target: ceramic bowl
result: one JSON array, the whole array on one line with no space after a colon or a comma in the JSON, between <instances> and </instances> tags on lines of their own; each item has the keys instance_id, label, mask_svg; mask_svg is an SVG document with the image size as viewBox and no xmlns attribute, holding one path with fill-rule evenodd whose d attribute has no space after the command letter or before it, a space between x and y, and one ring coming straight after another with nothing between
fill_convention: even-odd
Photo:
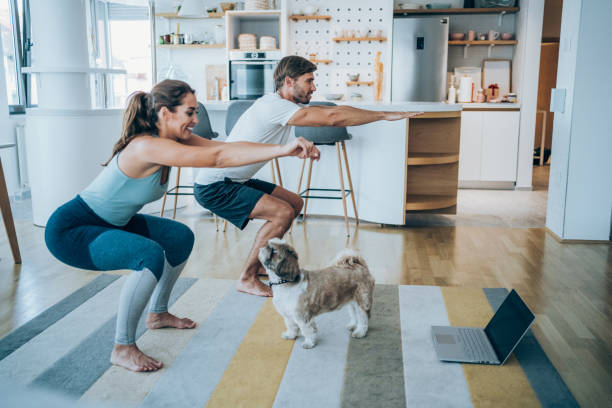
<instances>
[{"instance_id":1,"label":"ceramic bowl","mask_svg":"<svg viewBox=\"0 0 612 408\"><path fill-rule=\"evenodd\" d=\"M349 80L352 81L358 81L359 79L360 74L348 74Z\"/></svg>"},{"instance_id":2,"label":"ceramic bowl","mask_svg":"<svg viewBox=\"0 0 612 408\"><path fill-rule=\"evenodd\" d=\"M501 39L504 40L512 40L514 35L512 34L514 33L502 33L501 35Z\"/></svg>"},{"instance_id":3,"label":"ceramic bowl","mask_svg":"<svg viewBox=\"0 0 612 408\"><path fill-rule=\"evenodd\" d=\"M464 39L465 37L465 33L451 33L450 35L450 39L454 41L459 41Z\"/></svg>"},{"instance_id":4,"label":"ceramic bowl","mask_svg":"<svg viewBox=\"0 0 612 408\"><path fill-rule=\"evenodd\" d=\"M343 95L344 94L329 93L331 94L325 94L324 97L328 100L338 100L342 99Z\"/></svg>"}]
</instances>

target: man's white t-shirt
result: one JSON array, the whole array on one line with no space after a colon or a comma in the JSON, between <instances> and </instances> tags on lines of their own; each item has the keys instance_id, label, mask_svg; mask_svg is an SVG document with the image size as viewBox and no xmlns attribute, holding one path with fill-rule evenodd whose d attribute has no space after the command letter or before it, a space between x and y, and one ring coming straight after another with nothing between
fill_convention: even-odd
<instances>
[{"instance_id":1,"label":"man's white t-shirt","mask_svg":"<svg viewBox=\"0 0 612 408\"><path fill-rule=\"evenodd\" d=\"M240 141L275 144L286 144L292 131L292 126L287 124L291 117L303 106L282 98L278 93L272 93L257 99L251 107L242 114L225 142L236 142ZM239 167L221 168L201 168L195 182L201 185L206 185L229 178L233 181L241 183L251 179L267 162L260 162Z\"/></svg>"}]
</instances>

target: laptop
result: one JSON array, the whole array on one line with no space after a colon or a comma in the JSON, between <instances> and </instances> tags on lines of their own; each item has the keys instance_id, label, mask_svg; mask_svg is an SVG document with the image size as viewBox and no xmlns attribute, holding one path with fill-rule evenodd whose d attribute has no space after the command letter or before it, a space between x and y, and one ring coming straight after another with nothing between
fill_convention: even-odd
<instances>
[{"instance_id":1,"label":"laptop","mask_svg":"<svg viewBox=\"0 0 612 408\"><path fill-rule=\"evenodd\" d=\"M485 328L438 326L432 326L431 330L435 349L439 360L454 362L503 365L514 349L528 330L535 319L534 315L525 304L516 291L512 290L506 297Z\"/></svg>"}]
</instances>

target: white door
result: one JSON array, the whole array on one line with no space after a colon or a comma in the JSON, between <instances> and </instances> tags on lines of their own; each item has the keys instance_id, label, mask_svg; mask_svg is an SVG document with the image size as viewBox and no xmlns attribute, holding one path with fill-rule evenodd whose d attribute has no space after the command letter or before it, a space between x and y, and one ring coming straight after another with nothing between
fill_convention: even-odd
<instances>
[{"instance_id":1,"label":"white door","mask_svg":"<svg viewBox=\"0 0 612 408\"><path fill-rule=\"evenodd\" d=\"M516 181L519 127L520 112L495 112L492 111L483 113L482 128L482 146L481 169L481 179L484 181Z\"/></svg>"},{"instance_id":2,"label":"white door","mask_svg":"<svg viewBox=\"0 0 612 408\"><path fill-rule=\"evenodd\" d=\"M475 111L473 112L462 112L461 117L460 149L459 162L458 179L462 181L477 181L481 179L481 160L482 138L482 119L483 113Z\"/></svg>"}]
</instances>

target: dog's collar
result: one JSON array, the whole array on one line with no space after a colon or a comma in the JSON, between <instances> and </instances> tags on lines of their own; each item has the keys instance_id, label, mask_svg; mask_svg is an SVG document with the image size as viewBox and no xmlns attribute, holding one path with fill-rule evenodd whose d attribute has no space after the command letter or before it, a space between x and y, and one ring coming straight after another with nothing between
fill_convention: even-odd
<instances>
[{"instance_id":1,"label":"dog's collar","mask_svg":"<svg viewBox=\"0 0 612 408\"><path fill-rule=\"evenodd\" d=\"M299 281L300 279L300 275L299 275L293 280L286 280L282 279L278 282L273 282L269 281L268 284L269 287L272 288L272 286L277 285L288 283L294 283Z\"/></svg>"}]
</instances>

